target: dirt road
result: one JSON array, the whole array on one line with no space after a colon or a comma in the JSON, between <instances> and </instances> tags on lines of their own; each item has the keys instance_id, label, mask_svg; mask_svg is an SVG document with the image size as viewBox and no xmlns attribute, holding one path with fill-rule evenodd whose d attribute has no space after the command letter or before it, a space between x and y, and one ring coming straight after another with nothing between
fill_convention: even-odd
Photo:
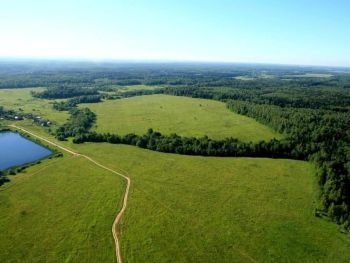
<instances>
[{"instance_id":1,"label":"dirt road","mask_svg":"<svg viewBox=\"0 0 350 263\"><path fill-rule=\"evenodd\" d=\"M27 130L17 126L13 125L8 126L19 130L48 143L75 156L80 156L84 158L93 163L101 168L113 173L121 177L126 180L126 188L123 199L123 203L122 207L118 213L112 225L112 232L115 244L115 248L116 258L118 263L122 263L122 261L120 249L120 243L118 237L116 228L122 217L124 213L127 206L127 203L130 186L131 182L129 177L123 174L113 170L101 164L94 160L90 157L76 152L51 141L41 136L35 134Z\"/></svg>"}]
</instances>

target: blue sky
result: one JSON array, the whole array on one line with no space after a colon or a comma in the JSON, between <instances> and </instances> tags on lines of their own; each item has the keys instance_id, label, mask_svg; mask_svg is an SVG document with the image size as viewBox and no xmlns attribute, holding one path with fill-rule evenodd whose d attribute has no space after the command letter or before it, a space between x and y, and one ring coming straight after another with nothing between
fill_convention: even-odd
<instances>
[{"instance_id":1,"label":"blue sky","mask_svg":"<svg viewBox=\"0 0 350 263\"><path fill-rule=\"evenodd\" d=\"M350 66L350 1L346 0L280 0L162 0L56 0L0 0L0 57L76 58L99 59L166 60L242 62L312 65Z\"/></svg>"}]
</instances>

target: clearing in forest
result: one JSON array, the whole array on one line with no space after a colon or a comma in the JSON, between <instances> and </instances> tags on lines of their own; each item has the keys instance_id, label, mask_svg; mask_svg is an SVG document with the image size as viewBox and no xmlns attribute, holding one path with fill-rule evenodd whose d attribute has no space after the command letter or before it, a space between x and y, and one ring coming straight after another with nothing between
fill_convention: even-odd
<instances>
[{"instance_id":1,"label":"clearing in forest","mask_svg":"<svg viewBox=\"0 0 350 263\"><path fill-rule=\"evenodd\" d=\"M283 137L269 128L248 117L233 113L227 109L224 103L217 101L165 95L149 95L117 100L107 101L95 104L82 104L81 107L88 107L97 114L97 118L96 131L104 133L108 132L123 135L129 133L142 134L146 133L147 129L151 128L164 134L176 133L182 136L188 136L201 137L206 135L210 138L217 139L222 139L228 137L233 137L247 142L251 141L268 140Z\"/></svg>"}]
</instances>

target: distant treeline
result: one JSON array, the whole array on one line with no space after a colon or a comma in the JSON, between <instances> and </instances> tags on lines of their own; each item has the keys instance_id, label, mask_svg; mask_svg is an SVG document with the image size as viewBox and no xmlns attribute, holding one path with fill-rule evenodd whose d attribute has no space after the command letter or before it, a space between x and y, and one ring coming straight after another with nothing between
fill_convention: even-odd
<instances>
[{"instance_id":1,"label":"distant treeline","mask_svg":"<svg viewBox=\"0 0 350 263\"><path fill-rule=\"evenodd\" d=\"M59 86L55 87L49 88L41 92L37 92L33 91L31 93L33 97L35 97L45 99L60 99L71 98L75 97L80 96L99 95L98 90L97 90L93 88L86 88L74 86Z\"/></svg>"},{"instance_id":2,"label":"distant treeline","mask_svg":"<svg viewBox=\"0 0 350 263\"><path fill-rule=\"evenodd\" d=\"M334 69L316 68L317 72L330 74L330 77L309 77L298 77L298 75L306 74L315 72L315 68L309 67L277 66L269 65L217 64L211 63L207 64L201 63L128 63L105 63L65 62L52 61L48 62L0 62L0 88L46 87L65 86L73 86L98 87L114 85L158 85L212 87L226 87L242 89L256 88L261 89L288 86L294 88L331 87L350 88L350 76ZM241 75L247 79L240 79Z\"/></svg>"},{"instance_id":3,"label":"distant treeline","mask_svg":"<svg viewBox=\"0 0 350 263\"><path fill-rule=\"evenodd\" d=\"M163 88L158 88L150 90L144 89L118 92L116 88L100 87L90 88L92 87L85 87L63 86L58 86L54 87L48 88L43 91L32 91L31 94L33 97L45 99L67 99L67 100L56 102L58 101L53 102L53 108L59 111L68 111L73 108L82 103L96 103L101 102L102 99L107 99L107 100L124 98L128 97L146 95L156 94L163 93ZM111 95L108 91L114 91Z\"/></svg>"},{"instance_id":4,"label":"distant treeline","mask_svg":"<svg viewBox=\"0 0 350 263\"><path fill-rule=\"evenodd\" d=\"M244 88L240 87L235 88L229 87L206 87L188 86L172 87L170 86L163 90L164 94L179 96L184 96L196 98L201 98L218 100L222 101L233 100L247 101L258 104L263 104L274 105L282 107L304 108L321 109L330 109L336 111L349 111L350 99L350 90L345 88L339 88L335 87L331 88L327 87L315 88L310 87L306 88L294 87L284 85L283 87L257 88L256 86Z\"/></svg>"}]
</instances>

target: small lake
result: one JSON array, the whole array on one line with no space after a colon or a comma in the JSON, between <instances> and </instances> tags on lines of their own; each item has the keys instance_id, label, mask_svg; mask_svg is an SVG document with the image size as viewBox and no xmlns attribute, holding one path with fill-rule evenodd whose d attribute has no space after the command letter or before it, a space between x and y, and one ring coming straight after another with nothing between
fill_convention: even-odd
<instances>
[{"instance_id":1,"label":"small lake","mask_svg":"<svg viewBox=\"0 0 350 263\"><path fill-rule=\"evenodd\" d=\"M4 170L11 167L33 162L43 158L49 156L52 152L46 148L31 141L21 136L20 134L12 132L0 132L0 171Z\"/></svg>"}]
</instances>

